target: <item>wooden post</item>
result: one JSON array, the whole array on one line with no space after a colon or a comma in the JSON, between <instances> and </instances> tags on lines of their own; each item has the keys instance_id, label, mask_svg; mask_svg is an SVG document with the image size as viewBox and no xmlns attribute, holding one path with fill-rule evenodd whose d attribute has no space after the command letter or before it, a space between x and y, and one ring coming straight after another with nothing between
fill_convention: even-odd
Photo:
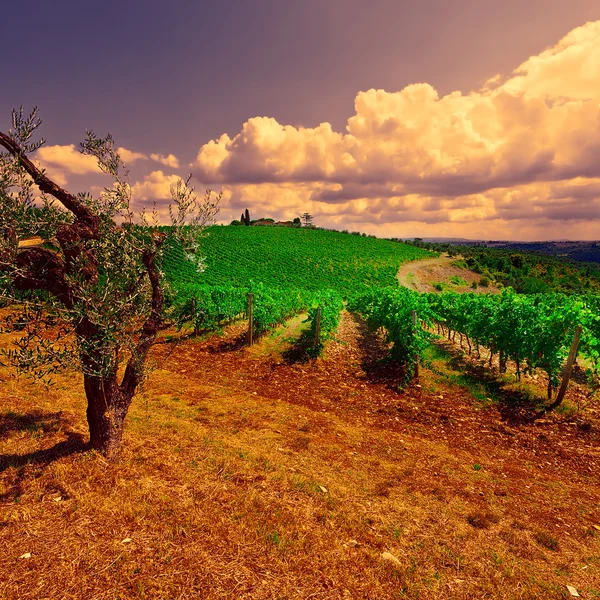
<instances>
[{"instance_id":1,"label":"wooden post","mask_svg":"<svg viewBox=\"0 0 600 600\"><path fill-rule=\"evenodd\" d=\"M192 316L194 320L194 330L193 334L194 336L198 336L199 332L197 327L196 312L196 300L194 296L192 299Z\"/></svg>"},{"instance_id":2,"label":"wooden post","mask_svg":"<svg viewBox=\"0 0 600 600\"><path fill-rule=\"evenodd\" d=\"M248 297L248 322L249 320L248 329L248 344L249 346L253 345L253 294L249 292Z\"/></svg>"},{"instance_id":3,"label":"wooden post","mask_svg":"<svg viewBox=\"0 0 600 600\"><path fill-rule=\"evenodd\" d=\"M576 358L582 329L581 325L577 325L570 351L567 361L560 388L555 401L545 410L551 410L559 406L564 398Z\"/></svg>"},{"instance_id":4,"label":"wooden post","mask_svg":"<svg viewBox=\"0 0 600 600\"><path fill-rule=\"evenodd\" d=\"M317 346L320 344L320 340L321 318L321 314L322 310L321 306L318 306L317 309L316 319L315 330L315 336L314 345Z\"/></svg>"},{"instance_id":5,"label":"wooden post","mask_svg":"<svg viewBox=\"0 0 600 600\"><path fill-rule=\"evenodd\" d=\"M416 310L412 310L412 315L413 335L416 334L417 326L417 314ZM418 356L415 362L414 373L414 378L418 379L419 377L419 361Z\"/></svg>"}]
</instances>

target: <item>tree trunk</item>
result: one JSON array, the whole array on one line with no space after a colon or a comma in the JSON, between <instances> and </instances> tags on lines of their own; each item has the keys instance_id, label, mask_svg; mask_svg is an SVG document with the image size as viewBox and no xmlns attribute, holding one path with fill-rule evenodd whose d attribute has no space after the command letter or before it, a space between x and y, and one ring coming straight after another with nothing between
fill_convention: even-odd
<instances>
[{"instance_id":1,"label":"tree trunk","mask_svg":"<svg viewBox=\"0 0 600 600\"><path fill-rule=\"evenodd\" d=\"M86 412L90 435L90 447L102 453L110 460L115 460L119 458L124 422L131 400L126 398L118 384L115 376L102 377L90 375L84 375L84 385L87 401L87 408Z\"/></svg>"}]
</instances>

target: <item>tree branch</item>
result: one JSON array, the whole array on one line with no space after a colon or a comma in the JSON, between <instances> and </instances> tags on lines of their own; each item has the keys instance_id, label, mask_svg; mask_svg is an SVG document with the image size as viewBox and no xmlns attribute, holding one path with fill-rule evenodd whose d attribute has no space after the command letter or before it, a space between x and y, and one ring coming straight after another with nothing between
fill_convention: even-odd
<instances>
[{"instance_id":1,"label":"tree branch","mask_svg":"<svg viewBox=\"0 0 600 600\"><path fill-rule=\"evenodd\" d=\"M155 245L154 249L145 251L142 258L146 268L152 289L151 311L143 326L141 334L135 349L127 365L121 386L122 393L125 401L130 401L142 379L144 362L148 352L154 341L162 321L162 313L164 301L164 295L160 280L160 274L155 261L158 248L162 243L164 238L157 236L153 238Z\"/></svg>"},{"instance_id":2,"label":"tree branch","mask_svg":"<svg viewBox=\"0 0 600 600\"><path fill-rule=\"evenodd\" d=\"M95 239L99 236L98 227L98 217L84 204L74 196L51 180L29 159L22 148L9 136L0 131L0 145L4 147L11 154L18 159L22 166L42 192L50 194L55 198L81 222L89 227L88 235L90 239Z\"/></svg>"},{"instance_id":3,"label":"tree branch","mask_svg":"<svg viewBox=\"0 0 600 600\"><path fill-rule=\"evenodd\" d=\"M65 276L65 263L59 255L45 248L30 248L18 252L16 258L16 272L13 277L13 281L16 288L22 290L45 290L52 294L67 308L72 308L73 302L71 290Z\"/></svg>"}]
</instances>

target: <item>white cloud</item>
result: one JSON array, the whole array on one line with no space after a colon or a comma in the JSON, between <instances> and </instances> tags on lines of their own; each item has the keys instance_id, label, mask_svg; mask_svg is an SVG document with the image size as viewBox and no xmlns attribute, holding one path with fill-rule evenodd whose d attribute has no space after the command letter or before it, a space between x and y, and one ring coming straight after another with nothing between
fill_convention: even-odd
<instances>
[{"instance_id":1,"label":"white cloud","mask_svg":"<svg viewBox=\"0 0 600 600\"><path fill-rule=\"evenodd\" d=\"M154 153L150 155L151 159L164 165L173 168L179 168L179 160L175 155L171 154L165 156L161 154L156 154Z\"/></svg>"},{"instance_id":2,"label":"white cloud","mask_svg":"<svg viewBox=\"0 0 600 600\"><path fill-rule=\"evenodd\" d=\"M136 161L143 160L147 160L148 156L142 153L131 151L126 149L122 147L118 147L117 151L121 159L127 167L128 166Z\"/></svg>"}]
</instances>

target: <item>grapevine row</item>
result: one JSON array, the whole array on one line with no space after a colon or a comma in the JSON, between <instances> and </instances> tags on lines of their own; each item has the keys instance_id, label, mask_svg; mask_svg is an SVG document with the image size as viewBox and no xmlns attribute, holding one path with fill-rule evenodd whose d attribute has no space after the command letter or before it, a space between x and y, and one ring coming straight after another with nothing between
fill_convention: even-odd
<instances>
[{"instance_id":1,"label":"grapevine row","mask_svg":"<svg viewBox=\"0 0 600 600\"><path fill-rule=\"evenodd\" d=\"M429 305L434 314L437 323L448 328L448 333L453 331L465 336L470 345L472 340L476 347L483 345L490 349L490 360L496 352L500 357L500 369L505 370L508 359L514 362L517 375L540 367L547 373L549 381L548 397L558 384L561 371L572 342L576 326L582 326L580 350L590 360L592 373L597 374L600 348L600 316L597 309L597 297L591 296L578 297L561 294L520 295L508 290L501 295L450 294L428 295Z\"/></svg>"},{"instance_id":2,"label":"grapevine row","mask_svg":"<svg viewBox=\"0 0 600 600\"><path fill-rule=\"evenodd\" d=\"M332 290L328 290L323 292L316 294L313 301L313 307L309 309L308 314L309 329L311 338L314 342L313 354L319 354L325 343L337 329L344 304L342 296L338 293Z\"/></svg>"},{"instance_id":3,"label":"grapevine row","mask_svg":"<svg viewBox=\"0 0 600 600\"><path fill-rule=\"evenodd\" d=\"M590 372L597 376L600 359L600 297L592 295L578 297L561 294L550 294L523 296L508 290L501 295L447 294L419 294L407 289L388 288L377 291L370 291L355 298L349 306L364 316L372 326L386 328L389 343L393 342L392 355L404 362L416 362L423 354L431 335L428 331L413 327L411 312L416 311L421 321L429 325L436 324L450 335L456 332L479 350L480 345L490 349L490 360L495 353L500 355L501 368L505 368L507 359L514 361L518 375L541 367L549 376L549 397L556 386L577 325L582 327L580 350L591 363Z\"/></svg>"}]
</instances>

